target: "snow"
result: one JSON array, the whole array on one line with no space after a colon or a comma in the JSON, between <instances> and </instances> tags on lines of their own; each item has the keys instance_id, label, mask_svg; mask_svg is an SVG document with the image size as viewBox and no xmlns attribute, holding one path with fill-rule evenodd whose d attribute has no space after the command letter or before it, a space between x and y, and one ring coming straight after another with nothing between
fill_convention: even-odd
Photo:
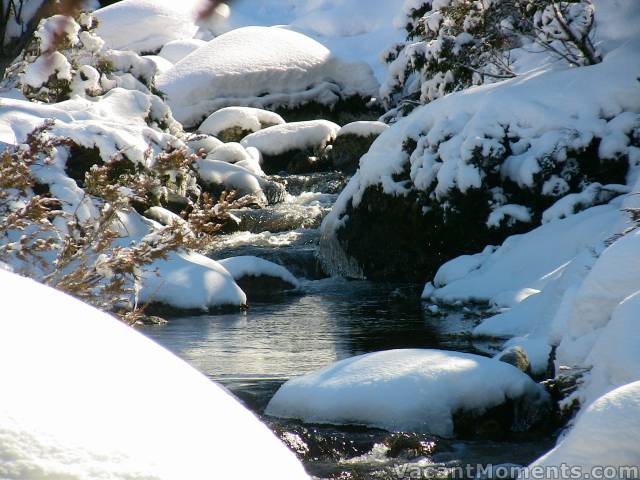
<instances>
[{"instance_id":1,"label":"snow","mask_svg":"<svg viewBox=\"0 0 640 480\"><path fill-rule=\"evenodd\" d=\"M278 114L264 110L248 107L226 107L211 114L199 127L198 131L215 136L228 129L236 127L249 132L256 132L263 128L286 123L284 119Z\"/></svg>"},{"instance_id":2,"label":"snow","mask_svg":"<svg viewBox=\"0 0 640 480\"><path fill-rule=\"evenodd\" d=\"M299 287L300 283L296 277L284 267L264 259L253 256L238 256L217 261L232 275L235 281L248 276L256 277L265 276L278 278L285 282L290 284L295 288Z\"/></svg>"},{"instance_id":3,"label":"snow","mask_svg":"<svg viewBox=\"0 0 640 480\"><path fill-rule=\"evenodd\" d=\"M270 127L247 136L240 143L246 147L253 147L259 150L263 155L276 156L291 151L309 149L319 149L323 148L331 141L335 138L341 127L334 123L326 120L310 120L312 121L294 122Z\"/></svg>"},{"instance_id":4,"label":"snow","mask_svg":"<svg viewBox=\"0 0 640 480\"><path fill-rule=\"evenodd\" d=\"M249 106L261 108L295 107L314 100L328 106L334 105L341 97L348 97L359 94L365 97L376 96L377 82L367 64L346 62L332 55L330 51L318 42L304 35L281 28L269 27L246 27L231 31L216 38L179 62L171 70L157 77L157 87L166 94L175 117L186 126L194 126L212 112L227 106Z\"/></svg>"},{"instance_id":5,"label":"snow","mask_svg":"<svg viewBox=\"0 0 640 480\"><path fill-rule=\"evenodd\" d=\"M156 344L113 318L66 295L22 277L0 270L0 295L3 307L3 319L0 323L0 382L4 389L0 401L0 477L10 480L111 478L132 479L182 479L186 470L193 479L237 477L239 467L244 475L254 478L308 478L298 460L260 421L226 391ZM251 462L246 461L250 451Z\"/></svg>"},{"instance_id":6,"label":"snow","mask_svg":"<svg viewBox=\"0 0 640 480\"><path fill-rule=\"evenodd\" d=\"M163 58L174 64L178 62L199 48L207 44L207 42L203 40L195 38L189 39L175 40L165 43L158 55Z\"/></svg>"},{"instance_id":7,"label":"snow","mask_svg":"<svg viewBox=\"0 0 640 480\"><path fill-rule=\"evenodd\" d=\"M347 124L340 129L337 135L339 137L345 135L353 135L361 137L378 136L390 127L383 122L373 121L358 121Z\"/></svg>"},{"instance_id":8,"label":"snow","mask_svg":"<svg viewBox=\"0 0 640 480\"><path fill-rule=\"evenodd\" d=\"M138 53L154 53L159 51L167 42L193 38L198 29L194 21L193 11L199 0L182 0L178 2L165 0L161 1L149 0L125 0L97 10L95 14L98 19L99 23L96 33L103 38L109 48L120 50L132 50Z\"/></svg>"},{"instance_id":9,"label":"snow","mask_svg":"<svg viewBox=\"0 0 640 480\"><path fill-rule=\"evenodd\" d=\"M593 467L637 467L640 463L640 382L634 382L621 387L600 398L584 410L579 416L573 428L557 447L533 463L530 467L559 467L564 464L583 468L582 475L590 473ZM607 477L618 479L635 477L626 477L619 471L621 475Z\"/></svg>"},{"instance_id":10,"label":"snow","mask_svg":"<svg viewBox=\"0 0 640 480\"><path fill-rule=\"evenodd\" d=\"M171 252L166 259L155 262L149 270L144 272L140 300L142 304L150 302L165 304L179 309L208 311L215 308L227 306L233 306L237 307L246 304L246 295L235 283L231 275L219 263L200 254L193 252Z\"/></svg>"},{"instance_id":11,"label":"snow","mask_svg":"<svg viewBox=\"0 0 640 480\"><path fill-rule=\"evenodd\" d=\"M71 66L65 57L59 52L52 53L38 57L35 62L29 65L26 70L24 77L24 83L29 86L34 88L38 88L45 84L51 76L55 76L58 80L71 80Z\"/></svg>"},{"instance_id":12,"label":"snow","mask_svg":"<svg viewBox=\"0 0 640 480\"><path fill-rule=\"evenodd\" d=\"M545 396L543 389L515 367L496 360L465 353L413 349L376 352L346 359L318 371L290 380L281 387L267 406L265 414L278 417L300 419L309 423L356 424L396 431L411 431L428 432L442 436L451 436L453 432L453 414L460 410L483 411L503 403L507 398L515 399L524 395L540 398Z\"/></svg>"}]
</instances>

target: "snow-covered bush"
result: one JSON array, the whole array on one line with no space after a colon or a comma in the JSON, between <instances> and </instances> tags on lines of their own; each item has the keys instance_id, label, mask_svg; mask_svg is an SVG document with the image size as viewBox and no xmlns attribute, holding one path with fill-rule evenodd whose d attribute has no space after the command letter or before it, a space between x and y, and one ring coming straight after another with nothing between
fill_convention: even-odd
<instances>
[{"instance_id":1,"label":"snow-covered bush","mask_svg":"<svg viewBox=\"0 0 640 480\"><path fill-rule=\"evenodd\" d=\"M41 20L33 37L17 60L7 68L3 87L18 87L28 99L51 103L62 101L74 95L94 97L101 95L117 87L123 87L148 93L154 91L153 79L158 69L153 60L141 57L132 52L117 51L106 48L103 40L95 34L97 20L91 13L81 13L75 18L58 14Z\"/></svg>"},{"instance_id":2,"label":"snow-covered bush","mask_svg":"<svg viewBox=\"0 0 640 480\"><path fill-rule=\"evenodd\" d=\"M417 105L427 103L455 91L516 76L518 72L514 62L522 52L515 50L526 45L529 51L546 51L576 66L597 63L601 60L590 39L594 22L594 9L590 0L578 0L559 2L552 0L501 0L487 1L465 0L410 0L405 3L400 21L407 31L407 42L391 46L383 55L383 60L389 64L389 77L380 91L387 107L393 109L386 117L392 120L409 112Z\"/></svg>"}]
</instances>

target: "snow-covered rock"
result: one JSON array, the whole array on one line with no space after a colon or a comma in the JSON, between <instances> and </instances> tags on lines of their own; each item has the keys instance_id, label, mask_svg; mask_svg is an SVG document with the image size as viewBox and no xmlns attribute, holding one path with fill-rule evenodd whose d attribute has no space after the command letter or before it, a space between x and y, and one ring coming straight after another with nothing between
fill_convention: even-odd
<instances>
[{"instance_id":1,"label":"snow-covered rock","mask_svg":"<svg viewBox=\"0 0 640 480\"><path fill-rule=\"evenodd\" d=\"M515 367L496 360L470 354L432 350L391 350L358 356L343 360L321 370L289 381L283 385L267 406L266 414L278 417L302 419L306 422L365 425L395 431L420 431L450 437L454 432L454 414L461 412L480 414L507 401L525 398L532 402L545 401L546 395L542 388Z\"/></svg>"},{"instance_id":2,"label":"snow-covered rock","mask_svg":"<svg viewBox=\"0 0 640 480\"><path fill-rule=\"evenodd\" d=\"M600 12L598 34L603 46L603 62L583 68L562 68L555 64L511 79L450 94L421 107L383 132L360 162L360 166L323 223L321 249L327 258L337 260L325 265L329 271L353 276L415 278L426 279L432 276L439 265L460 254L478 252L488 244L500 244L508 235L528 230L545 221L606 201L623 192L635 178L640 153L637 137L640 130L640 98L637 94L640 71L640 42L637 29L638 11L633 0L621 0L614 3L603 1L596 4ZM455 230L454 224L464 224L473 237ZM588 165L592 160L598 165L596 174L590 173ZM566 206L562 201L567 194L584 194L569 199ZM387 243L399 245L388 255ZM627 12L624 18L613 10ZM593 95L585 97L583 91L592 91ZM345 272L344 265L356 266Z\"/></svg>"},{"instance_id":3,"label":"snow-covered rock","mask_svg":"<svg viewBox=\"0 0 640 480\"><path fill-rule=\"evenodd\" d=\"M241 286L251 300L252 295L259 294L279 292L296 289L300 287L300 282L289 270L282 266L261 258L253 256L240 256L219 260L218 263L224 267L232 276L237 283Z\"/></svg>"},{"instance_id":4,"label":"snow-covered rock","mask_svg":"<svg viewBox=\"0 0 640 480\"><path fill-rule=\"evenodd\" d=\"M273 126L249 135L242 140L241 145L257 148L263 155L276 156L292 151L309 149L320 150L336 137L340 127L334 123L326 120L311 120L313 121L295 122Z\"/></svg>"},{"instance_id":5,"label":"snow-covered rock","mask_svg":"<svg viewBox=\"0 0 640 480\"><path fill-rule=\"evenodd\" d=\"M377 121L356 121L343 126L337 133L337 137L348 135L353 135L361 137L378 136L388 129L390 125Z\"/></svg>"},{"instance_id":6,"label":"snow-covered rock","mask_svg":"<svg viewBox=\"0 0 640 480\"><path fill-rule=\"evenodd\" d=\"M258 201L263 204L276 203L282 201L286 193L284 187L280 184L270 181L251 170L240 164L243 162L233 163L228 163L225 161L206 159L201 159L196 162L196 167L199 177L210 190L214 193L220 193L224 190L235 190L241 195L254 195Z\"/></svg>"},{"instance_id":7,"label":"snow-covered rock","mask_svg":"<svg viewBox=\"0 0 640 480\"><path fill-rule=\"evenodd\" d=\"M97 30L98 35L103 38L109 48L120 50L132 50L138 53L154 53L160 50L166 43L176 40L191 39L198 30L194 20L194 10L199 0L183 0L179 2L164 0L160 1L152 0L124 0L97 10L95 14L99 22Z\"/></svg>"},{"instance_id":8,"label":"snow-covered rock","mask_svg":"<svg viewBox=\"0 0 640 480\"><path fill-rule=\"evenodd\" d=\"M280 115L275 113L260 109L248 107L226 107L211 114L199 127L198 131L218 137L225 140L221 134L227 131L236 129L239 134L240 138L234 138L231 140L239 140L245 136L265 128L286 123Z\"/></svg>"},{"instance_id":9,"label":"snow-covered rock","mask_svg":"<svg viewBox=\"0 0 640 480\"><path fill-rule=\"evenodd\" d=\"M158 77L156 86L167 95L168 101L176 118L187 126L195 126L210 113L227 106L249 106L261 108L294 107L313 101L330 106L342 98L360 95L367 98L376 95L377 82L367 64L345 62L333 56L330 51L319 43L301 34L281 28L246 27L231 31L214 39L176 64L174 68Z\"/></svg>"},{"instance_id":10,"label":"snow-covered rock","mask_svg":"<svg viewBox=\"0 0 640 480\"><path fill-rule=\"evenodd\" d=\"M155 261L151 268L144 272L140 297L141 302L168 306L180 310L188 310L209 311L224 307L239 307L246 304L246 295L236 283L227 270L217 262L203 255L193 252L173 252L168 255L167 259Z\"/></svg>"},{"instance_id":11,"label":"snow-covered rock","mask_svg":"<svg viewBox=\"0 0 640 480\"><path fill-rule=\"evenodd\" d=\"M589 478L585 475L601 475L605 473L604 468L608 468L607 477L618 480L625 478L636 478L640 462L640 381L620 387L603 396L590 405L579 415L573 428L560 442L558 446L529 466L531 468L543 468L554 467L558 470L563 464L575 468L581 478ZM626 474L623 470L616 470L617 466L631 468ZM592 470L595 466L601 470Z\"/></svg>"},{"instance_id":12,"label":"snow-covered rock","mask_svg":"<svg viewBox=\"0 0 640 480\"><path fill-rule=\"evenodd\" d=\"M189 39L174 40L164 44L158 55L163 58L174 64L178 62L199 48L207 44L206 41L195 38L191 38Z\"/></svg>"},{"instance_id":13,"label":"snow-covered rock","mask_svg":"<svg viewBox=\"0 0 640 480\"><path fill-rule=\"evenodd\" d=\"M190 479L236 478L241 467L243 477L301 479L308 478L298 460L265 426L226 391L148 339L113 318L61 293L30 280L0 270L0 296L4 316L0 324L0 383L3 387L0 402L0 477L8 480L114 478L182 479L188 470ZM253 460L247 463L247 451Z\"/></svg>"}]
</instances>

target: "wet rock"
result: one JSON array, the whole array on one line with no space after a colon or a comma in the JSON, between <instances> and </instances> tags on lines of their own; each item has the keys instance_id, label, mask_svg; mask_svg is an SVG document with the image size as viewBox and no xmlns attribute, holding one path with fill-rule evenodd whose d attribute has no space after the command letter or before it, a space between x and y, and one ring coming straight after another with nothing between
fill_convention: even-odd
<instances>
[{"instance_id":1,"label":"wet rock","mask_svg":"<svg viewBox=\"0 0 640 480\"><path fill-rule=\"evenodd\" d=\"M424 434L408 433L396 433L387 438L384 443L388 447L387 456L392 458L396 458L400 457L408 459L412 459L425 456L433 455L436 450L436 444L435 439L426 439Z\"/></svg>"},{"instance_id":2,"label":"wet rock","mask_svg":"<svg viewBox=\"0 0 640 480\"><path fill-rule=\"evenodd\" d=\"M362 136L350 134L338 136L331 146L327 147L326 156L333 169L341 171L348 174L353 174L358 168L360 159L369 149L372 144L379 135Z\"/></svg>"},{"instance_id":3,"label":"wet rock","mask_svg":"<svg viewBox=\"0 0 640 480\"><path fill-rule=\"evenodd\" d=\"M532 374L530 361L524 349L518 346L513 346L515 347L511 347L502 353L497 357L498 360L512 365L528 375Z\"/></svg>"},{"instance_id":4,"label":"wet rock","mask_svg":"<svg viewBox=\"0 0 640 480\"><path fill-rule=\"evenodd\" d=\"M325 172L331 169L332 165L328 158L323 154L323 150L319 149L304 149L300 150L291 150L278 155L267 155L263 153L263 162L262 167L266 174L276 174L285 172L292 174L300 174L321 172Z\"/></svg>"},{"instance_id":5,"label":"wet rock","mask_svg":"<svg viewBox=\"0 0 640 480\"><path fill-rule=\"evenodd\" d=\"M312 101L300 106L292 108L286 107L279 108L274 111L280 115L288 122L304 121L322 118L343 125L356 121L377 119L385 113L383 108L379 102L373 99L365 98L359 95L355 95L348 97L339 99L335 104L331 106Z\"/></svg>"},{"instance_id":6,"label":"wet rock","mask_svg":"<svg viewBox=\"0 0 640 480\"><path fill-rule=\"evenodd\" d=\"M275 295L296 290L297 286L278 277L266 275L252 276L254 275L246 275L236 280L236 282L247 295L248 299L255 299L259 297Z\"/></svg>"}]
</instances>

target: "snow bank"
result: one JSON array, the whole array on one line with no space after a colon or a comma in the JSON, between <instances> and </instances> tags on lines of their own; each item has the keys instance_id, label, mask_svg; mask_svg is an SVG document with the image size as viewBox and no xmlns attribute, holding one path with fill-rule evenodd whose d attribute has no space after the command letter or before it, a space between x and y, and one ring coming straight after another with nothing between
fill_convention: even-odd
<instances>
[{"instance_id":1,"label":"snow bank","mask_svg":"<svg viewBox=\"0 0 640 480\"><path fill-rule=\"evenodd\" d=\"M283 385L270 402L265 413L277 417L302 419L306 422L365 425L395 431L422 431L444 436L453 435L453 414L461 410L482 412L489 408L502 404L507 399L515 399L525 395L544 396L543 389L515 367L496 360L465 353L413 349L385 351L358 356L341 361L321 370L289 381Z\"/></svg>"},{"instance_id":2,"label":"snow bank","mask_svg":"<svg viewBox=\"0 0 640 480\"><path fill-rule=\"evenodd\" d=\"M347 63L333 56L327 48L304 35L281 28L247 27L231 31L214 39L178 63L170 70L157 78L157 87L167 95L168 101L176 118L187 126L194 126L210 113L227 106L249 106L262 108L293 107L312 101L316 101L325 105L333 105L341 98L356 95L367 97L374 96L377 90L377 83L369 67L361 63Z\"/></svg>"},{"instance_id":3,"label":"snow bank","mask_svg":"<svg viewBox=\"0 0 640 480\"><path fill-rule=\"evenodd\" d=\"M311 120L313 121L294 122L270 127L247 136L240 143L246 147L253 147L258 149L262 154L272 156L280 155L289 151L311 149L320 149L325 147L329 142L335 138L340 128L337 124L326 120Z\"/></svg>"},{"instance_id":4,"label":"snow bank","mask_svg":"<svg viewBox=\"0 0 640 480\"><path fill-rule=\"evenodd\" d=\"M108 47L117 50L132 50L138 53L158 52L167 42L177 40L190 39L199 31L194 21L194 9L198 4L198 0L182 0L178 2L165 0L161 1L149 0L124 0L95 11L99 23L97 34L104 39Z\"/></svg>"},{"instance_id":5,"label":"snow bank","mask_svg":"<svg viewBox=\"0 0 640 480\"><path fill-rule=\"evenodd\" d=\"M285 123L284 119L278 114L264 110L248 107L226 107L211 114L199 127L198 131L215 136L228 129L237 128L250 133L255 132L264 128Z\"/></svg>"},{"instance_id":6,"label":"snow bank","mask_svg":"<svg viewBox=\"0 0 640 480\"><path fill-rule=\"evenodd\" d=\"M339 137L345 135L353 135L362 137L366 137L374 135L377 136L383 133L389 126L383 122L373 121L358 121L347 124L340 129L337 135Z\"/></svg>"},{"instance_id":7,"label":"snow bank","mask_svg":"<svg viewBox=\"0 0 640 480\"><path fill-rule=\"evenodd\" d=\"M298 280L289 270L282 266L255 256L240 256L219 260L218 263L224 267L236 281L246 276L254 277L259 277L264 276L278 278L287 283L291 284L294 288L298 288L300 284Z\"/></svg>"},{"instance_id":8,"label":"snow bank","mask_svg":"<svg viewBox=\"0 0 640 480\"><path fill-rule=\"evenodd\" d=\"M7 479L48 479L125 478L182 479L188 470L190 479L236 478L241 467L243 476L255 478L308 478L295 456L282 445L271 432L225 390L143 336L109 316L65 295L24 278L0 270L0 295L4 317L0 325L0 381L3 391L0 401L0 477ZM247 451L251 456L252 462L247 462Z\"/></svg>"},{"instance_id":9,"label":"snow bank","mask_svg":"<svg viewBox=\"0 0 640 480\"><path fill-rule=\"evenodd\" d=\"M640 463L640 381L619 388L598 399L580 414L573 428L557 447L533 463L530 467L558 467L565 465L583 468L582 475L590 473L593 467L637 467ZM636 478L622 475L607 477L616 479L627 478Z\"/></svg>"},{"instance_id":10,"label":"snow bank","mask_svg":"<svg viewBox=\"0 0 640 480\"><path fill-rule=\"evenodd\" d=\"M224 267L215 261L195 252L173 252L168 255L167 259L154 262L151 269L147 270L143 275L140 299L142 303L150 303L165 304L177 309L208 311L219 307L232 306L238 307L246 304L246 295L235 283L233 278Z\"/></svg>"}]
</instances>

